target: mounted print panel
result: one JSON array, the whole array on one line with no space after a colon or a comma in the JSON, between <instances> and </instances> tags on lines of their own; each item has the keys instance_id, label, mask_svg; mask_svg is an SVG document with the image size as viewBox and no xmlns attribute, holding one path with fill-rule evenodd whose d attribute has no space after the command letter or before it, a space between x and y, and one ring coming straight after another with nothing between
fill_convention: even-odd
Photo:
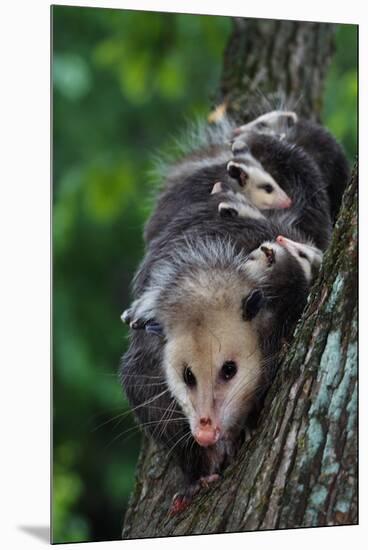
<instances>
[{"instance_id":1,"label":"mounted print panel","mask_svg":"<svg viewBox=\"0 0 368 550\"><path fill-rule=\"evenodd\" d=\"M80 542L357 524L357 26L352 25L56 6L52 7L53 159L53 452L52 530L54 543Z\"/></svg>"}]
</instances>

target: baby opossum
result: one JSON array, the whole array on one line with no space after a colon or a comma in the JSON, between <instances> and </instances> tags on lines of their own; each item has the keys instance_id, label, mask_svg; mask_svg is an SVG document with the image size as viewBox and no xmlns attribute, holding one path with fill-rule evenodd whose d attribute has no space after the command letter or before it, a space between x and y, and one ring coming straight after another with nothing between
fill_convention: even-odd
<instances>
[{"instance_id":1,"label":"baby opossum","mask_svg":"<svg viewBox=\"0 0 368 550\"><path fill-rule=\"evenodd\" d=\"M236 139L232 145L233 160L230 160L227 166L227 171L232 178L236 179L240 187L239 191L256 207L261 210L268 209L277 209L290 208L292 201L273 178L251 154L247 145L242 139Z\"/></svg>"},{"instance_id":2,"label":"baby opossum","mask_svg":"<svg viewBox=\"0 0 368 550\"><path fill-rule=\"evenodd\" d=\"M319 268L321 264L323 255L321 250L317 248L311 243L299 243L282 236L278 236L275 244L264 243L256 250L249 255L247 260L248 270L255 282L260 281L264 274L268 274L271 267L274 271L275 265L276 249L281 260L285 260L285 255L290 254L299 262L300 266L303 270L307 282L310 283ZM225 200L219 203L218 209L221 216L237 216L245 218L264 219L263 215L246 201L243 196L227 188L221 182L217 182L214 187L212 193L222 193ZM278 265L284 270L284 261L278 261Z\"/></svg>"},{"instance_id":3,"label":"baby opossum","mask_svg":"<svg viewBox=\"0 0 368 550\"><path fill-rule=\"evenodd\" d=\"M350 174L349 164L341 146L332 136L327 129L316 123L300 118L293 111L274 111L264 114L249 123L234 129L233 135L238 139L246 140L252 133L256 133L285 139L290 143L302 148L316 163L320 171L329 196L331 217L335 222L340 207L342 196Z\"/></svg>"},{"instance_id":4,"label":"baby opossum","mask_svg":"<svg viewBox=\"0 0 368 550\"><path fill-rule=\"evenodd\" d=\"M274 110L276 111L267 112L248 123L236 128L234 131L234 135L238 136L242 135L245 139L247 135L253 132L275 136L281 139L285 138L287 133L290 128L296 125L298 121L298 117L296 113L291 111L286 111Z\"/></svg>"}]
</instances>

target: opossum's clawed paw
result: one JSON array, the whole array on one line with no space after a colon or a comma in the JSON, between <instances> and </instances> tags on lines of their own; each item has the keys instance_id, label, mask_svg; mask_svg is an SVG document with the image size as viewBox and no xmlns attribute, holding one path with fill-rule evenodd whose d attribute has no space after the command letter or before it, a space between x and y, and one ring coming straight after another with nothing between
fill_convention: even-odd
<instances>
[{"instance_id":1,"label":"opossum's clawed paw","mask_svg":"<svg viewBox=\"0 0 368 550\"><path fill-rule=\"evenodd\" d=\"M134 330L138 330L145 329L145 328L147 321L148 320L137 318L133 320L132 320L129 322L130 328Z\"/></svg>"},{"instance_id":2,"label":"opossum's clawed paw","mask_svg":"<svg viewBox=\"0 0 368 550\"><path fill-rule=\"evenodd\" d=\"M226 218L234 218L239 216L239 212L238 211L234 206L234 205L229 203L223 202L221 202L218 207L218 210L221 217Z\"/></svg>"},{"instance_id":3,"label":"opossum's clawed paw","mask_svg":"<svg viewBox=\"0 0 368 550\"><path fill-rule=\"evenodd\" d=\"M163 336L164 334L162 325L153 319L141 319L137 318L130 322L130 328L134 330L145 330L145 332L149 334L153 334L157 336Z\"/></svg>"},{"instance_id":4,"label":"opossum's clawed paw","mask_svg":"<svg viewBox=\"0 0 368 550\"><path fill-rule=\"evenodd\" d=\"M212 484L217 482L222 479L221 474L215 473L207 476L203 476L195 483L189 486L183 493L179 493L175 494L172 500L169 512L172 517L181 513L190 506L193 500L194 496L198 494L201 489L208 489Z\"/></svg>"},{"instance_id":5,"label":"opossum's clawed paw","mask_svg":"<svg viewBox=\"0 0 368 550\"><path fill-rule=\"evenodd\" d=\"M164 334L162 325L154 320L150 320L148 321L147 321L144 327L146 332L150 334L153 334L159 336L163 336Z\"/></svg>"},{"instance_id":6,"label":"opossum's clawed paw","mask_svg":"<svg viewBox=\"0 0 368 550\"><path fill-rule=\"evenodd\" d=\"M122 313L121 318L122 322L127 323L125 324L130 324L131 320L131 309L127 309Z\"/></svg>"},{"instance_id":7,"label":"opossum's clawed paw","mask_svg":"<svg viewBox=\"0 0 368 550\"><path fill-rule=\"evenodd\" d=\"M241 187L244 187L249 177L246 167L244 164L239 163L232 161L230 161L227 165L227 171L230 176L234 179L236 179Z\"/></svg>"},{"instance_id":8,"label":"opossum's clawed paw","mask_svg":"<svg viewBox=\"0 0 368 550\"><path fill-rule=\"evenodd\" d=\"M210 475L201 477L199 481L201 487L205 488L209 488L211 484L212 484L220 480L221 480L221 478L220 474L212 474Z\"/></svg>"},{"instance_id":9,"label":"opossum's clawed paw","mask_svg":"<svg viewBox=\"0 0 368 550\"><path fill-rule=\"evenodd\" d=\"M173 498L170 506L169 513L171 516L175 516L181 513L189 507L192 502L194 494L190 494L182 493L184 494L176 493Z\"/></svg>"}]
</instances>

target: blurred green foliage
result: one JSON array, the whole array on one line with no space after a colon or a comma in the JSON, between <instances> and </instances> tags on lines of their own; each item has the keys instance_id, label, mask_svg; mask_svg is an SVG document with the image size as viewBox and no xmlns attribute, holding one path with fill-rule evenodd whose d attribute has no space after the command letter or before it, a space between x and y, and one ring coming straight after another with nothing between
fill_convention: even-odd
<instances>
[{"instance_id":1,"label":"blurred green foliage","mask_svg":"<svg viewBox=\"0 0 368 550\"><path fill-rule=\"evenodd\" d=\"M127 344L127 330L118 318L130 300L130 282L143 253L142 226L149 213L152 184L149 174L153 164L153 156L163 149L190 119L207 116L221 72L223 50L231 29L231 21L227 18L55 6L53 10L53 137L53 217L54 407L53 542L118 539L124 513L133 484L140 438L117 378L117 367ZM356 150L356 28L352 26L339 26L337 34L337 52L327 81L324 121L343 143L352 160Z\"/></svg>"}]
</instances>

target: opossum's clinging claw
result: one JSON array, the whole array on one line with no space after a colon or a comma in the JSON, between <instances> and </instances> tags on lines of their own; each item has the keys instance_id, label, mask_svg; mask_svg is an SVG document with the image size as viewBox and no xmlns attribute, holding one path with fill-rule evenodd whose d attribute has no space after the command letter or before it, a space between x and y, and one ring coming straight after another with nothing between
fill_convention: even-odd
<instances>
[{"instance_id":1,"label":"opossum's clinging claw","mask_svg":"<svg viewBox=\"0 0 368 550\"><path fill-rule=\"evenodd\" d=\"M195 495L202 489L207 489L214 483L221 479L221 475L217 473L214 473L207 476L203 476L195 483L189 486L183 493L179 493L175 494L172 500L169 512L172 517L182 512L190 506Z\"/></svg>"},{"instance_id":2,"label":"opossum's clinging claw","mask_svg":"<svg viewBox=\"0 0 368 550\"><path fill-rule=\"evenodd\" d=\"M154 334L158 336L163 336L163 328L159 323L154 320L150 320L145 324L144 328L147 333Z\"/></svg>"},{"instance_id":3,"label":"opossum's clinging claw","mask_svg":"<svg viewBox=\"0 0 368 550\"><path fill-rule=\"evenodd\" d=\"M130 309L125 310L121 316L121 320L125 323L129 325L131 329L136 330L145 330L147 333L156 335L161 336L163 335L163 326L154 319L149 319L149 320L142 318L138 318L132 319L132 308L128 308Z\"/></svg>"},{"instance_id":4,"label":"opossum's clinging claw","mask_svg":"<svg viewBox=\"0 0 368 550\"><path fill-rule=\"evenodd\" d=\"M145 330L145 332L159 336L163 336L163 329L161 325L153 319L148 320L148 321L144 319L136 319L130 323L130 327L134 330Z\"/></svg>"},{"instance_id":5,"label":"opossum's clinging claw","mask_svg":"<svg viewBox=\"0 0 368 550\"><path fill-rule=\"evenodd\" d=\"M209 488L210 485L220 480L221 478L220 474L214 473L216 474L209 474L211 475L201 477L199 480L200 485L204 488Z\"/></svg>"},{"instance_id":6,"label":"opossum's clinging claw","mask_svg":"<svg viewBox=\"0 0 368 550\"><path fill-rule=\"evenodd\" d=\"M169 511L170 516L175 516L179 514L189 507L193 499L193 495L179 494L175 494L172 500L171 505Z\"/></svg>"},{"instance_id":7,"label":"opossum's clinging claw","mask_svg":"<svg viewBox=\"0 0 368 550\"><path fill-rule=\"evenodd\" d=\"M129 308L122 313L121 318L122 322L127 323L125 324L130 324L131 320L131 311Z\"/></svg>"}]
</instances>

